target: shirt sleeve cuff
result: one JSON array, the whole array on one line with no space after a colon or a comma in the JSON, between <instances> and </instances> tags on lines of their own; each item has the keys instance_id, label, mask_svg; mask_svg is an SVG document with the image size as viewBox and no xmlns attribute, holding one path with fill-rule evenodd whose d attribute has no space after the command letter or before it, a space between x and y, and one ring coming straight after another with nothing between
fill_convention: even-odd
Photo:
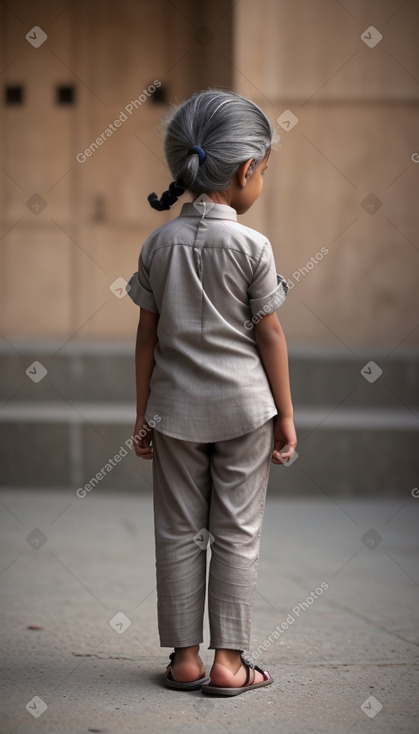
<instances>
[{"instance_id":1,"label":"shirt sleeve cuff","mask_svg":"<svg viewBox=\"0 0 419 734\"><path fill-rule=\"evenodd\" d=\"M145 309L158 314L158 311L154 297L152 293L144 288L140 283L138 279L138 271L132 275L132 276L126 286L126 291L135 304Z\"/></svg>"},{"instance_id":2,"label":"shirt sleeve cuff","mask_svg":"<svg viewBox=\"0 0 419 734\"><path fill-rule=\"evenodd\" d=\"M258 316L262 317L275 311L283 304L287 296L288 290L287 280L281 275L277 274L277 287L270 293L263 297L255 299L250 299L250 307L253 316Z\"/></svg>"}]
</instances>

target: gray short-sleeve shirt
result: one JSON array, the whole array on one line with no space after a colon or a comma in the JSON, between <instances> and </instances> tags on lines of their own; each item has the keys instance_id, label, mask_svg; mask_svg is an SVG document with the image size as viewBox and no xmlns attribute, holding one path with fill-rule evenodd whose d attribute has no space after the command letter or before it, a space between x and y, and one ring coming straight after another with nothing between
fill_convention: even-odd
<instances>
[{"instance_id":1,"label":"gray short-sleeve shirt","mask_svg":"<svg viewBox=\"0 0 419 734\"><path fill-rule=\"evenodd\" d=\"M188 441L209 442L231 439L253 431L277 413L271 390L255 340L254 325L260 318L276 310L284 301L288 290L286 280L276 272L271 244L263 235L237 222L236 210L226 205L216 204L204 195L191 203L184 204L178 217L160 227L147 238L140 253L138 268L127 285L128 294L138 306L159 314L158 339L146 413L147 420L160 415L159 431L167 435Z\"/></svg>"}]
</instances>

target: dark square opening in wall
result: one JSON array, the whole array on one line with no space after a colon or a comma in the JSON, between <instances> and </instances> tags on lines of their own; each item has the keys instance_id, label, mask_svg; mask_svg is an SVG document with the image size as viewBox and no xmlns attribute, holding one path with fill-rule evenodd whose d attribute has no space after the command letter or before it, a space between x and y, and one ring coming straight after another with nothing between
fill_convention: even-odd
<instances>
[{"instance_id":1,"label":"dark square opening in wall","mask_svg":"<svg viewBox=\"0 0 419 734\"><path fill-rule=\"evenodd\" d=\"M167 101L167 86L162 85L156 88L154 92L151 94L150 99L153 104L165 104ZM155 86L154 84L149 86Z\"/></svg>"},{"instance_id":2,"label":"dark square opening in wall","mask_svg":"<svg viewBox=\"0 0 419 734\"><path fill-rule=\"evenodd\" d=\"M24 90L23 85L6 85L5 90L5 103L8 105L22 105L24 101Z\"/></svg>"},{"instance_id":3,"label":"dark square opening in wall","mask_svg":"<svg viewBox=\"0 0 419 734\"><path fill-rule=\"evenodd\" d=\"M59 105L75 105L75 89L73 85L59 85L56 89L56 103Z\"/></svg>"}]
</instances>

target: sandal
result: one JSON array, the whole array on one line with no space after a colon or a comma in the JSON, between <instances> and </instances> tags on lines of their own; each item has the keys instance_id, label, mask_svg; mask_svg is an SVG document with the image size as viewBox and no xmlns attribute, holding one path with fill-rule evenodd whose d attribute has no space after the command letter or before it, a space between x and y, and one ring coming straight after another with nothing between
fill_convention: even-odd
<instances>
[{"instance_id":1,"label":"sandal","mask_svg":"<svg viewBox=\"0 0 419 734\"><path fill-rule=\"evenodd\" d=\"M173 664L175 656L175 652L172 652L169 657L171 662L168 665L165 673L164 680L165 684L168 688L180 690L196 690L200 688L204 685L210 683L210 677L205 677L189 682L182 682L174 680L172 674L171 669L171 665Z\"/></svg>"},{"instance_id":2,"label":"sandal","mask_svg":"<svg viewBox=\"0 0 419 734\"><path fill-rule=\"evenodd\" d=\"M202 688L202 693L224 696L235 696L250 690L269 685L273 683L273 679L269 672L261 669L261 668L246 660L242 652L241 655L241 660L246 669L246 680L243 686L239 687L224 687L204 684ZM259 672L264 676L264 680L257 683L253 682L256 676L255 671Z\"/></svg>"}]
</instances>

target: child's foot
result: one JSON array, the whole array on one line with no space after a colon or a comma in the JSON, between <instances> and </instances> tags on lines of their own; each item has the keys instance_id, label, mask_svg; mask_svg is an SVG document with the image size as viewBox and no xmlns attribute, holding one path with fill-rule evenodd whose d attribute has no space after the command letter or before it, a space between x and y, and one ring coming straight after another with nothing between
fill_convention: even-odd
<instances>
[{"instance_id":1,"label":"child's foot","mask_svg":"<svg viewBox=\"0 0 419 734\"><path fill-rule=\"evenodd\" d=\"M210 683L201 685L203 694L222 696L235 696L251 690L266 686L273 683L273 679L270 673L247 661L241 651L222 649L221 648L216 650L215 660L210 673Z\"/></svg>"},{"instance_id":2,"label":"child's foot","mask_svg":"<svg viewBox=\"0 0 419 734\"><path fill-rule=\"evenodd\" d=\"M211 686L238 688L243 687L246 681L247 673L246 668L241 661L237 664L233 665L214 662L210 672ZM256 683L262 682L265 678L259 671L255 670L255 678L253 682Z\"/></svg>"},{"instance_id":3,"label":"child's foot","mask_svg":"<svg viewBox=\"0 0 419 734\"><path fill-rule=\"evenodd\" d=\"M173 679L179 682L191 682L205 677L205 668L199 654L193 653L183 652L183 648L175 650L175 657L170 667Z\"/></svg>"}]
</instances>

